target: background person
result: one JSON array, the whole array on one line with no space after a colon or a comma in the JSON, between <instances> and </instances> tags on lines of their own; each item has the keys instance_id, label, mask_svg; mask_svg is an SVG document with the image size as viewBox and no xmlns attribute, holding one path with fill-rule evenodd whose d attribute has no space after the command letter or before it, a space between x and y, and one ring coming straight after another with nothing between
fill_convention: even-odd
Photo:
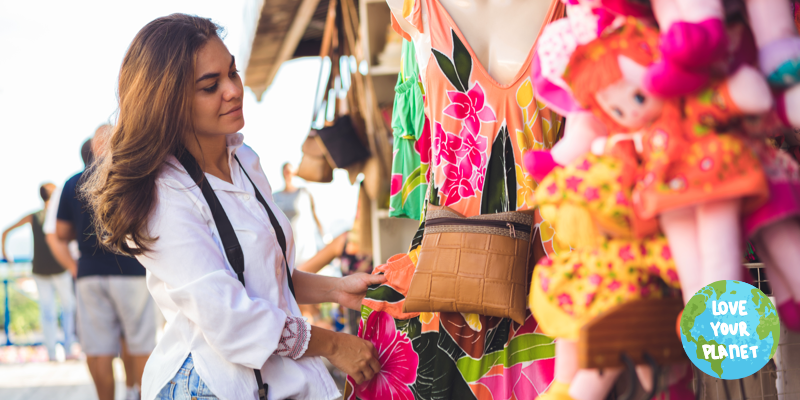
<instances>
[{"instance_id":1,"label":"background person","mask_svg":"<svg viewBox=\"0 0 800 400\"><path fill-rule=\"evenodd\" d=\"M301 265L306 261L314 257L318 250L315 228L321 238L324 237L324 231L315 211L314 199L306 188L294 186L293 178L297 175L289 162L282 164L282 172L285 185L283 190L273 193L273 198L276 204L290 221L294 233L295 249L295 259L296 265Z\"/></svg>"},{"instance_id":2,"label":"background person","mask_svg":"<svg viewBox=\"0 0 800 400\"><path fill-rule=\"evenodd\" d=\"M220 28L207 19L177 13L151 21L134 38L120 68L118 121L107 151L86 189L93 203L98 232L104 244L120 252L135 255L148 270L148 287L168 321L164 335L148 361L143 382L143 399L258 399L257 376L269 385L269 399L338 399L339 392L319 357L324 356L358 382L368 380L381 368L374 347L363 339L310 326L301 318L297 303L335 302L359 309L368 285L384 282L384 277L361 274L340 279L298 272L291 275L297 297L293 297L288 274L294 266L294 244L291 225L273 202L270 186L256 153L243 143L242 85L234 59L217 34ZM231 267L217 227L221 220L215 217L198 184L209 185L234 231L242 251L246 288ZM191 177L178 158L200 175L196 180Z\"/></svg>"},{"instance_id":3,"label":"background person","mask_svg":"<svg viewBox=\"0 0 800 400\"><path fill-rule=\"evenodd\" d=\"M63 247L76 238L80 249L76 286L78 319L78 336L100 400L113 400L115 386L112 364L112 359L122 352L120 337L126 338L124 344L129 355L125 373L135 379L134 387L128 389L128 398L138 397L138 389L146 362L155 345L156 330L153 300L147 290L144 268L136 259L115 254L99 247L92 221L91 208L80 195L80 187L91 172L91 157L89 167L71 178L64 184L57 214L56 235ZM101 153L111 126L105 125L97 129L91 142L93 153Z\"/></svg>"},{"instance_id":4,"label":"background person","mask_svg":"<svg viewBox=\"0 0 800 400\"><path fill-rule=\"evenodd\" d=\"M55 259L46 242L45 235L42 228L45 221L46 211L52 195L56 188L53 183L46 183L40 187L40 195L44 203L43 209L26 216L21 219L2 233L2 255L10 265L14 261L7 256L5 244L7 235L10 231L30 223L33 233L33 247L32 274L37 287L41 324L48 355L50 361L56 361L56 339L58 328L58 314L56 310L55 296L57 292L61 307L61 321L64 334L64 349L68 358L72 358L71 349L74 339L74 322L75 300L72 284L72 276Z\"/></svg>"}]
</instances>

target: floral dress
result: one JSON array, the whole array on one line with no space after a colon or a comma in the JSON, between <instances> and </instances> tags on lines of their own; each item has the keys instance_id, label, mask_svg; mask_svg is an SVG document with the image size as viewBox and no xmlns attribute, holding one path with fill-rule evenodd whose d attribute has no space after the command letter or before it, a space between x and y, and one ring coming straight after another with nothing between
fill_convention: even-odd
<instances>
[{"instance_id":1,"label":"floral dress","mask_svg":"<svg viewBox=\"0 0 800 400\"><path fill-rule=\"evenodd\" d=\"M665 105L660 119L648 127L642 139L644 166L645 171L634 190L634 204L640 218L652 218L664 211L717 200L743 199L742 208L745 213L750 212L764 203L769 197L766 179L759 158L752 149L747 146L739 125L742 114L731 99L726 83L718 83L695 95L669 101Z\"/></svg>"},{"instance_id":2,"label":"floral dress","mask_svg":"<svg viewBox=\"0 0 800 400\"><path fill-rule=\"evenodd\" d=\"M545 218L566 213L565 206L579 207L597 228L596 245L575 248L572 252L554 255L540 260L534 270L530 296L530 305L543 333L559 338L577 340L581 327L590 320L617 305L634 300L676 295L672 288L679 288L679 280L666 238L656 233L657 227L653 221L638 220L632 208L632 172L637 169L632 160L609 154L601 156L590 154L570 165L554 169L541 183L542 190L537 191L536 199Z\"/></svg>"},{"instance_id":3,"label":"floral dress","mask_svg":"<svg viewBox=\"0 0 800 400\"><path fill-rule=\"evenodd\" d=\"M420 1L427 1L431 53L430 60L420 60L426 97L425 112L429 119L431 155L428 200L434 204L445 205L468 217L477 215L533 208L536 183L522 168L523 153L531 150L549 148L557 141L563 121L561 117L537 102L529 76L533 48L515 79L508 85L497 84L480 64L453 21L438 0L409 0L407 20L422 30ZM375 273L386 273L388 282L368 291L362 307L362 328L359 335L373 342L381 353L382 372L368 384L355 385L350 378L345 388L345 399L455 399L462 400L534 399L548 388L553 378L555 349L553 339L541 333L530 312L522 326L509 319L457 313L403 314L402 306L421 242L422 227L413 240L409 253L392 258L387 265L376 268ZM537 216L537 228L541 237L538 252L552 254L570 251L554 241L555 233L549 223ZM563 4L554 0L549 16L563 16Z\"/></svg>"}]
</instances>

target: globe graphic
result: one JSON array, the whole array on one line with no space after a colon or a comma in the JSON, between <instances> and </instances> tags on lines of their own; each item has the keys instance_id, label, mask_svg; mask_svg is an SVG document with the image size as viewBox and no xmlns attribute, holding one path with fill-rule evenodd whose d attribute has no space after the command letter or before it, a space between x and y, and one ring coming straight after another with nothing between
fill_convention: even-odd
<instances>
[{"instance_id":1,"label":"globe graphic","mask_svg":"<svg viewBox=\"0 0 800 400\"><path fill-rule=\"evenodd\" d=\"M780 329L778 316L775 307L766 295L758 289L744 282L729 280L712 283L699 291L690 299L684 310L680 323L681 338L685 351L691 360L697 367L710 376L723 379L737 379L752 375L762 368L773 356L778 346Z\"/></svg>"}]
</instances>

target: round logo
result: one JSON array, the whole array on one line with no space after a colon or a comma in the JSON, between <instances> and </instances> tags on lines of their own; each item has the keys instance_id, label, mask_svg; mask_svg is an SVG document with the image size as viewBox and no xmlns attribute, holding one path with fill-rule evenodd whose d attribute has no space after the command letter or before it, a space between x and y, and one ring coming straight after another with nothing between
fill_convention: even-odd
<instances>
[{"instance_id":1,"label":"round logo","mask_svg":"<svg viewBox=\"0 0 800 400\"><path fill-rule=\"evenodd\" d=\"M698 291L687 303L680 321L681 338L684 349L692 363L708 375L724 379L739 379L753 374L760 370L774 355L779 343L780 326L775 306L761 290L743 282L732 280L724 280L715 282Z\"/></svg>"}]
</instances>

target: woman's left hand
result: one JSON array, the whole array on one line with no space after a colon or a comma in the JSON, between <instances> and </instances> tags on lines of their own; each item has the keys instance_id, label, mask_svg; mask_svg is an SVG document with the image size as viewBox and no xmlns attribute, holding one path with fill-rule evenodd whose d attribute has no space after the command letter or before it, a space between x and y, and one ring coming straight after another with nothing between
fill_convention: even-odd
<instances>
[{"instance_id":1,"label":"woman's left hand","mask_svg":"<svg viewBox=\"0 0 800 400\"><path fill-rule=\"evenodd\" d=\"M373 285L385 283L386 279L385 275L372 275L364 273L357 273L346 277L340 278L335 286L333 295L337 303L354 310L361 311L361 304L368 287Z\"/></svg>"}]
</instances>

